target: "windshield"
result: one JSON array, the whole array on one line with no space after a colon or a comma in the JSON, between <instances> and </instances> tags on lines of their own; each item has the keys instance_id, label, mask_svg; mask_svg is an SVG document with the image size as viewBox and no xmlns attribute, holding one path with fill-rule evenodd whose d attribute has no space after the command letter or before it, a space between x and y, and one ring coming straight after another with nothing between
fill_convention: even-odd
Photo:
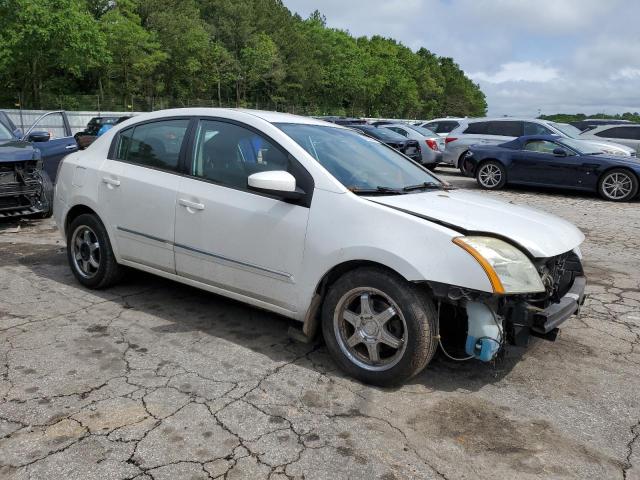
<instances>
[{"instance_id":1,"label":"windshield","mask_svg":"<svg viewBox=\"0 0 640 480\"><path fill-rule=\"evenodd\" d=\"M561 143L567 146L576 151L580 154L584 155L593 154L600 154L603 152L594 145L584 140L566 139L562 139Z\"/></svg>"},{"instance_id":2,"label":"windshield","mask_svg":"<svg viewBox=\"0 0 640 480\"><path fill-rule=\"evenodd\" d=\"M552 125L558 130L568 137L573 139L577 139L581 133L579 129L569 124L561 123L557 123L553 122Z\"/></svg>"},{"instance_id":3,"label":"windshield","mask_svg":"<svg viewBox=\"0 0 640 480\"><path fill-rule=\"evenodd\" d=\"M399 153L375 140L351 130L327 126L298 124L274 124L301 146L346 187L354 191L361 190L397 190L402 192L402 188L425 184L439 187L443 184L424 169ZM383 193L399 193L397 192L379 192Z\"/></svg>"},{"instance_id":4,"label":"windshield","mask_svg":"<svg viewBox=\"0 0 640 480\"><path fill-rule=\"evenodd\" d=\"M436 134L431 130L427 128L417 126L413 125L407 125L407 127L415 131L424 136L430 138L434 138L439 136Z\"/></svg>"},{"instance_id":5,"label":"windshield","mask_svg":"<svg viewBox=\"0 0 640 480\"><path fill-rule=\"evenodd\" d=\"M4 124L0 123L0 141L14 140L14 136Z\"/></svg>"}]
</instances>

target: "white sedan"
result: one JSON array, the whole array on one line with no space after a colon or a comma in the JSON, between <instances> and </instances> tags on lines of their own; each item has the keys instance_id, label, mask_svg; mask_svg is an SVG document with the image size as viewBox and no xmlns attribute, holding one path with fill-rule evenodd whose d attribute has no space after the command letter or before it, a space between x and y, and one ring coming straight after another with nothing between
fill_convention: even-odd
<instances>
[{"instance_id":1,"label":"white sedan","mask_svg":"<svg viewBox=\"0 0 640 480\"><path fill-rule=\"evenodd\" d=\"M585 237L571 223L544 213L452 189L420 165L374 139L334 124L287 114L245 110L193 108L161 111L140 115L114 127L84 151L69 155L60 166L54 201L54 216L66 241L70 268L80 283L89 288L105 288L121 278L124 266L136 268L272 311L301 322L302 333L311 338L320 326L329 350L343 370L363 381L386 386L403 381L424 369L439 346L450 350L456 339L440 338L458 324L467 338L459 345L465 359L492 360L508 343L525 344L531 334L554 339L559 325L580 309L585 285L579 246Z\"/></svg>"}]
</instances>

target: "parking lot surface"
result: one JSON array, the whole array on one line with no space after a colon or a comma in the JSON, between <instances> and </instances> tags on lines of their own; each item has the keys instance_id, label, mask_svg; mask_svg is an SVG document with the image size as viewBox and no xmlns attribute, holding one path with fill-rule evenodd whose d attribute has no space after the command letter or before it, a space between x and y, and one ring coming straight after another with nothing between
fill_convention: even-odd
<instances>
[{"instance_id":1,"label":"parking lot surface","mask_svg":"<svg viewBox=\"0 0 640 480\"><path fill-rule=\"evenodd\" d=\"M479 193L553 212L575 223L587 236L583 249L589 296L580 317L569 320L555 343L534 339L526 350L511 349L505 359L493 365L474 362L456 363L437 356L426 370L399 389L382 389L363 385L340 374L321 343L306 345L289 340L286 319L214 295L142 273L130 273L123 284L101 292L80 288L67 266L64 246L51 220L0 224L0 479L286 479L405 479L548 478L639 479L640 471L640 203L613 204L589 195L512 188L504 192ZM476 189L475 182L441 168L442 176L457 187Z\"/></svg>"}]
</instances>

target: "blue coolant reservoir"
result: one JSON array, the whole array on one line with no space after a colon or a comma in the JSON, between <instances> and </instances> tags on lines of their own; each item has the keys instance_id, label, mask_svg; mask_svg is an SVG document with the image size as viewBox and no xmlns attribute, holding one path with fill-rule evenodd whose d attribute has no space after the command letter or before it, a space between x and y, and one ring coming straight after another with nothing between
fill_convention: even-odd
<instances>
[{"instance_id":1,"label":"blue coolant reservoir","mask_svg":"<svg viewBox=\"0 0 640 480\"><path fill-rule=\"evenodd\" d=\"M465 347L466 353L473 356L478 359L487 362L492 360L499 351L502 339L502 328L495 315L489 307L482 303L478 302L468 302L466 306L468 321L468 334Z\"/></svg>"}]
</instances>

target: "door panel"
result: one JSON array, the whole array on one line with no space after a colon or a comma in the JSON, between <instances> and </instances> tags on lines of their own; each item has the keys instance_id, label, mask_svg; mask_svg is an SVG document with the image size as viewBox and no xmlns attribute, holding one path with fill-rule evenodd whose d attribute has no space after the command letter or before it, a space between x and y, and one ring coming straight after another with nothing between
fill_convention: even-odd
<instances>
[{"instance_id":1,"label":"door panel","mask_svg":"<svg viewBox=\"0 0 640 480\"><path fill-rule=\"evenodd\" d=\"M47 173L53 182L55 183L58 165L65 156L78 150L78 146L75 140L71 134L71 130L68 121L64 112L52 112L39 118L29 129L30 132L41 131L47 131L50 135L50 140L46 142L33 142L33 146L39 149L42 155L43 161L43 168Z\"/></svg>"},{"instance_id":2,"label":"door panel","mask_svg":"<svg viewBox=\"0 0 640 480\"><path fill-rule=\"evenodd\" d=\"M257 171L286 170L295 175L297 166L285 151L257 132L238 124L214 120L202 119L195 130L190 175L181 178L178 190L175 221L175 254L177 274L284 308L293 312L297 303L295 285L301 269L309 208L304 206L249 191L247 187L247 177Z\"/></svg>"},{"instance_id":3,"label":"door panel","mask_svg":"<svg viewBox=\"0 0 640 480\"><path fill-rule=\"evenodd\" d=\"M579 188L583 188L584 176L587 170L583 164L583 160L581 156L575 154L562 145L547 141L536 140L527 143L524 150L515 152L512 157L512 164L508 174L509 179L514 182L530 183ZM564 157L552 154L555 148L562 148L570 154Z\"/></svg>"},{"instance_id":4,"label":"door panel","mask_svg":"<svg viewBox=\"0 0 640 480\"><path fill-rule=\"evenodd\" d=\"M175 246L176 270L177 274L274 304L293 311L296 304L294 284L300 272L309 209L267 197L206 182L198 179L182 177L178 191L176 211Z\"/></svg>"},{"instance_id":5,"label":"door panel","mask_svg":"<svg viewBox=\"0 0 640 480\"><path fill-rule=\"evenodd\" d=\"M120 257L124 260L138 263L175 274L175 263L173 247L177 189L181 177L177 174L180 170L180 160L189 120L182 118L143 123L124 130L118 134L113 155L118 160L106 160L103 167L100 189L108 222L115 239Z\"/></svg>"}]
</instances>

